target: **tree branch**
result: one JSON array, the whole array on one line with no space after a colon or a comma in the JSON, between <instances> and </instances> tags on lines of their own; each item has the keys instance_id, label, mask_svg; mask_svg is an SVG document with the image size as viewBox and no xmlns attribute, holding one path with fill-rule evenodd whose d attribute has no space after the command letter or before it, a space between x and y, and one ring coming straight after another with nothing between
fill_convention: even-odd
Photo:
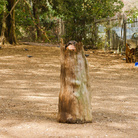
<instances>
[{"instance_id":1,"label":"tree branch","mask_svg":"<svg viewBox=\"0 0 138 138\"><path fill-rule=\"evenodd\" d=\"M25 0L23 1L27 4L29 11L31 17L35 26L37 26L39 30L43 33L46 39L50 42L51 42L46 33L46 32L37 25L33 16L30 9L31 7L31 5Z\"/></svg>"},{"instance_id":2,"label":"tree branch","mask_svg":"<svg viewBox=\"0 0 138 138\"><path fill-rule=\"evenodd\" d=\"M14 9L16 5L17 5L20 0L17 0L17 1L13 6L10 11L5 18L6 19L9 15L10 14L11 16L11 13Z\"/></svg>"}]
</instances>

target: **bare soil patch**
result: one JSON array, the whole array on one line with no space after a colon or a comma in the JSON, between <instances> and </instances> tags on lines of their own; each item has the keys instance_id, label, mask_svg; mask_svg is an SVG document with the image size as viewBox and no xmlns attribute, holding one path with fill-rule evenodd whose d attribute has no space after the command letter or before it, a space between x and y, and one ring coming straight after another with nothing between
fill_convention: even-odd
<instances>
[{"instance_id":1,"label":"bare soil patch","mask_svg":"<svg viewBox=\"0 0 138 138\"><path fill-rule=\"evenodd\" d=\"M0 138L36 138L59 137L68 138L72 137L79 138L89 137L96 138L102 138L106 137L113 138L134 138L138 137L138 67L135 67L133 63L129 64L122 60L124 57L116 54L112 54L109 52L105 52L97 50L90 50L85 52L90 55L87 57L89 65L89 75L91 87L90 90L92 93L92 107L93 123L83 124L63 124L57 122L58 102L58 96L60 89L60 50L58 47L44 46L19 45L17 46L9 46L0 48ZM33 57L28 58L29 55Z\"/></svg>"}]
</instances>

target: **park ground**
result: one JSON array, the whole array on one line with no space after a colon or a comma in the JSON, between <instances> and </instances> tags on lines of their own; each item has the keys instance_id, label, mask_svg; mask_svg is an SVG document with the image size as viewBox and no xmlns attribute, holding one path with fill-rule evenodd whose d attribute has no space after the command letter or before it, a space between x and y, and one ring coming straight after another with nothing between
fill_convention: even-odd
<instances>
[{"instance_id":1,"label":"park ground","mask_svg":"<svg viewBox=\"0 0 138 138\"><path fill-rule=\"evenodd\" d=\"M84 52L90 56L87 58L89 66L89 71L90 91L92 94L92 110L93 122L84 124L68 124L58 123L57 119L58 107L58 97L60 89L60 48L56 46L37 44L39 45L27 45L5 46L0 49L0 138L57 138L55 137L64 138L137 138L138 136L138 67L135 67L134 63L125 63L124 56L110 52L106 52L99 50L90 50Z\"/></svg>"}]
</instances>

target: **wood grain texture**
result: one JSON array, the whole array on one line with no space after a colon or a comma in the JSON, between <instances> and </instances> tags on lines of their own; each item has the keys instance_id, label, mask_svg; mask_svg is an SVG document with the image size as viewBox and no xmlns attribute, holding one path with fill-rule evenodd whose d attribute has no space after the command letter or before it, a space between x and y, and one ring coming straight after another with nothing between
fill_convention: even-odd
<instances>
[{"instance_id":1,"label":"wood grain texture","mask_svg":"<svg viewBox=\"0 0 138 138\"><path fill-rule=\"evenodd\" d=\"M89 91L89 84L88 67L84 52L82 43L78 43L75 45L76 49L76 51L68 50L70 49L65 49L63 42L62 41L61 48L61 80L60 84L62 85L60 87L59 102L58 121L64 123L79 123L92 122L91 103L91 94Z\"/></svg>"}]
</instances>

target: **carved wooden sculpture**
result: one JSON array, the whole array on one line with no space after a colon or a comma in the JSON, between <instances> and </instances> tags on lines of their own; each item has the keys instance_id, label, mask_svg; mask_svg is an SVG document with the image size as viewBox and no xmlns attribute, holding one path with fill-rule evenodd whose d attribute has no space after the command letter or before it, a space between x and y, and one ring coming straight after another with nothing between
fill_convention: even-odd
<instances>
[{"instance_id":1,"label":"carved wooden sculpture","mask_svg":"<svg viewBox=\"0 0 138 138\"><path fill-rule=\"evenodd\" d=\"M62 40L61 47L61 87L59 97L58 121L64 123L81 123L92 122L91 102L91 95L88 89L89 89L88 76L88 67L84 52L82 43L78 43L75 41L70 41L65 47Z\"/></svg>"}]
</instances>

